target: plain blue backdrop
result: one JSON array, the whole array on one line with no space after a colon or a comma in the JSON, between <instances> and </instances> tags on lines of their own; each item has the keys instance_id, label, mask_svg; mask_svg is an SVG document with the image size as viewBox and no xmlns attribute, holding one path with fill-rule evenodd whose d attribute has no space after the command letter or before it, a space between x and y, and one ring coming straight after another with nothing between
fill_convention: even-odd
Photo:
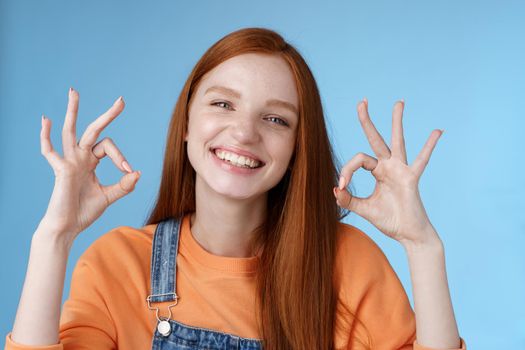
<instances>
[{"instance_id":1,"label":"plain blue backdrop","mask_svg":"<svg viewBox=\"0 0 525 350\"><path fill-rule=\"evenodd\" d=\"M140 227L153 204L159 184L167 126L178 94L192 67L207 48L224 35L239 28L259 26L277 30L303 54L317 79L334 148L342 163L361 151L374 155L357 119L356 106L360 99L368 97L372 120L389 144L393 102L405 98L404 124L408 159L410 165L434 128L445 129L420 180L420 191L428 214L445 245L449 283L460 333L471 349L525 349L525 244L523 143L525 87L525 2L516 1L338 1L161 1L149 2L113 1L21 1L0 2L0 216L2 244L0 250L0 335L5 336L12 328L26 269L31 237L46 209L54 183L53 171L40 152L39 137L42 113L52 119L52 143L61 154L61 130L70 85L80 92L78 135L121 94L127 103L124 112L100 136L111 136L133 167L144 173L133 193L111 206L102 217L78 237L70 254L63 299L68 297L71 272L79 256L97 238L114 227L125 225ZM406 256L400 244L388 238L359 216L352 214L344 220L367 232L383 249L413 300ZM359 170L352 181L358 196L367 197L374 188L374 178L366 170ZM103 159L96 173L104 184L115 183L121 174L108 159Z\"/></svg>"}]
</instances>

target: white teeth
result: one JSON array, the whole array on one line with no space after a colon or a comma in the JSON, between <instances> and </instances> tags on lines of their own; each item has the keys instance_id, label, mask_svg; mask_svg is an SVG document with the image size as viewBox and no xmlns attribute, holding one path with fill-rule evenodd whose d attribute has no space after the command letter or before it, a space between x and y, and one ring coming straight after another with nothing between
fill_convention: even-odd
<instances>
[{"instance_id":1,"label":"white teeth","mask_svg":"<svg viewBox=\"0 0 525 350\"><path fill-rule=\"evenodd\" d=\"M254 168L259 166L260 164L261 163L255 160L244 156L240 156L236 154L221 150L215 150L215 154L221 159L226 160L233 164L237 166L244 167Z\"/></svg>"}]
</instances>

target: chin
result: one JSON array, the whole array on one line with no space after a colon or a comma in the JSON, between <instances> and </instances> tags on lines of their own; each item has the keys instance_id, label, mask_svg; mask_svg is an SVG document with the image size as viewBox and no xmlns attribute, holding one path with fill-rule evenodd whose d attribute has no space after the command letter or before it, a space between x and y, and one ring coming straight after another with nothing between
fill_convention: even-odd
<instances>
[{"instance_id":1,"label":"chin","mask_svg":"<svg viewBox=\"0 0 525 350\"><path fill-rule=\"evenodd\" d=\"M197 180L203 185L204 195L206 198L206 192L211 192L231 199L238 200L255 199L264 195L272 188L278 184L280 179L273 178L268 178L264 176L258 180L247 178L231 176L224 176L221 172L207 171L205 176L201 176L197 175Z\"/></svg>"},{"instance_id":2,"label":"chin","mask_svg":"<svg viewBox=\"0 0 525 350\"><path fill-rule=\"evenodd\" d=\"M246 188L239 188L239 186L234 184L235 185L221 187L219 186L215 188L210 188L218 194L222 196L237 200L243 200L251 198L256 198L262 195L260 192L254 191L254 188L244 189Z\"/></svg>"}]
</instances>

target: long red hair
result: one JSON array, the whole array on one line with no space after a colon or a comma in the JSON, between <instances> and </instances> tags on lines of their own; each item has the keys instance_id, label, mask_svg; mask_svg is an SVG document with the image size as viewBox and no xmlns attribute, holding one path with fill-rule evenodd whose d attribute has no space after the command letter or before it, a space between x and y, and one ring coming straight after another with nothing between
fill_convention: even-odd
<instances>
[{"instance_id":1,"label":"long red hair","mask_svg":"<svg viewBox=\"0 0 525 350\"><path fill-rule=\"evenodd\" d=\"M266 222L255 231L252 247L264 246L257 275L259 319L265 350L302 349L333 349L333 343L337 297L333 283L333 274L336 250L336 233L338 221L347 213L337 206L331 190L338 182L337 166L326 129L320 95L313 75L302 56L276 32L261 28L246 28L226 35L206 51L190 74L179 96L169 125L161 181L157 199L146 224L155 224L169 217L179 217L195 210L195 172L188 159L184 138L188 122L188 108L192 97L204 75L222 62L239 54L250 53L277 54L286 60L294 75L299 97L299 119L295 149L287 171L279 183L269 191Z\"/></svg>"}]
</instances>

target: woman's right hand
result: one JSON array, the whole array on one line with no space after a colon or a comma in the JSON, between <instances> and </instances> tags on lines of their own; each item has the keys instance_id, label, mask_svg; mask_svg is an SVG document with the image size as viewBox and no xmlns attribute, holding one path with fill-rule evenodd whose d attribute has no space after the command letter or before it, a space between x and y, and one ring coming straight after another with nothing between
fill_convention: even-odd
<instances>
[{"instance_id":1,"label":"woman's right hand","mask_svg":"<svg viewBox=\"0 0 525 350\"><path fill-rule=\"evenodd\" d=\"M39 226L43 231L72 244L75 238L101 215L107 207L133 190L140 176L140 171L133 171L122 154L110 138L105 138L97 143L98 138L103 129L124 110L124 102L121 96L111 107L88 126L78 143L76 139L76 124L79 100L79 95L77 91L70 89L69 98L65 120L62 132L63 150L64 154L62 158L53 148L50 138L51 120L43 117L40 137L41 141L41 152L53 169L55 176L55 184L47 210ZM117 184L106 186L101 185L95 173L96 166L107 154L119 170L126 173Z\"/></svg>"}]
</instances>

